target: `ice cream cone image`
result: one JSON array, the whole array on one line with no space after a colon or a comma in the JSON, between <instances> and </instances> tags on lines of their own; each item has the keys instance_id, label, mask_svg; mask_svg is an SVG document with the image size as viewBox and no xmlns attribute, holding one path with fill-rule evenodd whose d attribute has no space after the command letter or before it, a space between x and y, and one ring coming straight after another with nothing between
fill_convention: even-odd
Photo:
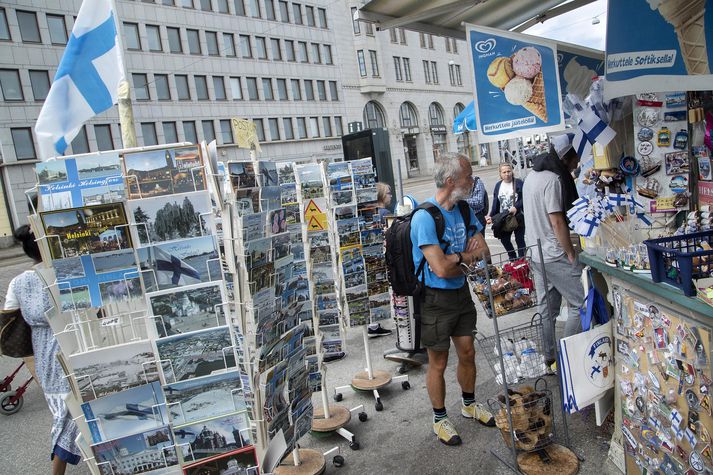
<instances>
[{"instance_id":1,"label":"ice cream cone image","mask_svg":"<svg viewBox=\"0 0 713 475\"><path fill-rule=\"evenodd\" d=\"M508 103L521 106L535 115L545 123L548 119L544 83L542 72L542 60L539 52L533 47L528 46L519 50L511 57L497 57L490 64L487 71L490 82L504 93L505 98Z\"/></svg>"},{"instance_id":2,"label":"ice cream cone image","mask_svg":"<svg viewBox=\"0 0 713 475\"><path fill-rule=\"evenodd\" d=\"M548 118L545 97L544 80L540 71L533 80L532 91L532 95L528 101L522 106L534 114L544 122L547 122Z\"/></svg>"},{"instance_id":3,"label":"ice cream cone image","mask_svg":"<svg viewBox=\"0 0 713 475\"><path fill-rule=\"evenodd\" d=\"M663 18L674 27L676 33L686 69L689 74L711 74L707 55L704 19L706 0L647 0L652 9L657 9Z\"/></svg>"}]
</instances>

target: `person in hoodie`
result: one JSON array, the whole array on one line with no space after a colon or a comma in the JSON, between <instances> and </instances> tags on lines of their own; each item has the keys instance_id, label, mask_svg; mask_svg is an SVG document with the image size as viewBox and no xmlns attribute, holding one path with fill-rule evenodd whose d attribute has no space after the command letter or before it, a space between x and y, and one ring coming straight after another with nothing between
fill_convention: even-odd
<instances>
[{"instance_id":1,"label":"person in hoodie","mask_svg":"<svg viewBox=\"0 0 713 475\"><path fill-rule=\"evenodd\" d=\"M547 365L554 370L556 366L556 338L554 332L554 322L559 312L562 298L567 301L568 317L565 327L565 337L581 332L579 310L584 294L581 278L583 266L579 262L570 234L566 214L578 196L572 173L578 166L579 158L568 141L557 146L551 146L548 153L541 154L534 158L532 171L528 175L523 186L523 201L528 204L524 207L525 235L528 246L535 245L540 241L542 248L542 261L538 251L532 252L532 264L535 286L537 291L538 309L543 318L544 354ZM547 287L545 290L544 277L545 270L547 278ZM546 305L548 295L550 306Z\"/></svg>"}]
</instances>

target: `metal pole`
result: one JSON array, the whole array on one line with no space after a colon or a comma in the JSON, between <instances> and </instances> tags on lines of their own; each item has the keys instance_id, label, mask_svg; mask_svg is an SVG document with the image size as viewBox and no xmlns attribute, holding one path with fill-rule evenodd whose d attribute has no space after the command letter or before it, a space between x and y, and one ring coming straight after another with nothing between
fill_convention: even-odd
<instances>
[{"instance_id":1,"label":"metal pole","mask_svg":"<svg viewBox=\"0 0 713 475\"><path fill-rule=\"evenodd\" d=\"M327 392L326 379L326 371L322 371L322 385L321 396L323 408L324 418L329 420L330 416L328 400Z\"/></svg>"},{"instance_id":2,"label":"metal pole","mask_svg":"<svg viewBox=\"0 0 713 475\"><path fill-rule=\"evenodd\" d=\"M300 465L301 465L299 450L300 449L296 448L294 449L293 449L292 453L294 465L296 467Z\"/></svg>"},{"instance_id":3,"label":"metal pole","mask_svg":"<svg viewBox=\"0 0 713 475\"><path fill-rule=\"evenodd\" d=\"M122 59L122 67L124 71L124 80L119 83L118 90L118 108L122 139L122 148L136 147L137 143L134 119L130 93L130 87L126 78L128 78L126 67L123 61L124 45L123 45L121 24L118 18L118 12L115 0L111 0L111 7L115 15L113 15L117 37L117 43Z\"/></svg>"},{"instance_id":4,"label":"metal pole","mask_svg":"<svg viewBox=\"0 0 713 475\"><path fill-rule=\"evenodd\" d=\"M368 330L367 325L363 325L363 337L364 343L366 364L366 368L369 380L373 380L373 372L371 362L371 358L369 345Z\"/></svg>"},{"instance_id":5,"label":"metal pole","mask_svg":"<svg viewBox=\"0 0 713 475\"><path fill-rule=\"evenodd\" d=\"M403 185L401 165L402 160L401 159L397 159L397 180L398 185L397 196L397 203L403 203Z\"/></svg>"}]
</instances>

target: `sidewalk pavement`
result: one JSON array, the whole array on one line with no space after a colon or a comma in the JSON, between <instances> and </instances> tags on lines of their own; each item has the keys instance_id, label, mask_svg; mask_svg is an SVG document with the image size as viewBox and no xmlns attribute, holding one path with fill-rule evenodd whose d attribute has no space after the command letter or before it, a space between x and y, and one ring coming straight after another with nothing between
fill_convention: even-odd
<instances>
[{"instance_id":1,"label":"sidewalk pavement","mask_svg":"<svg viewBox=\"0 0 713 475\"><path fill-rule=\"evenodd\" d=\"M21 245L15 244L7 248L0 248L0 262L3 262L7 260L26 256L23 250Z\"/></svg>"}]
</instances>

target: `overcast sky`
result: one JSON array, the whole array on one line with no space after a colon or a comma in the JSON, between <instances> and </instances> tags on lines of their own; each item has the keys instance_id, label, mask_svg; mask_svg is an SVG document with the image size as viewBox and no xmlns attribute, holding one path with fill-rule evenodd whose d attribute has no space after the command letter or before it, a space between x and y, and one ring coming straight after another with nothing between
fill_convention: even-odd
<instances>
[{"instance_id":1,"label":"overcast sky","mask_svg":"<svg viewBox=\"0 0 713 475\"><path fill-rule=\"evenodd\" d=\"M530 28L524 32L531 35L553 39L601 50L605 49L606 18L607 4L606 0L597 0L589 4L567 13L545 21ZM592 20L596 15L601 23L592 26Z\"/></svg>"}]
</instances>

